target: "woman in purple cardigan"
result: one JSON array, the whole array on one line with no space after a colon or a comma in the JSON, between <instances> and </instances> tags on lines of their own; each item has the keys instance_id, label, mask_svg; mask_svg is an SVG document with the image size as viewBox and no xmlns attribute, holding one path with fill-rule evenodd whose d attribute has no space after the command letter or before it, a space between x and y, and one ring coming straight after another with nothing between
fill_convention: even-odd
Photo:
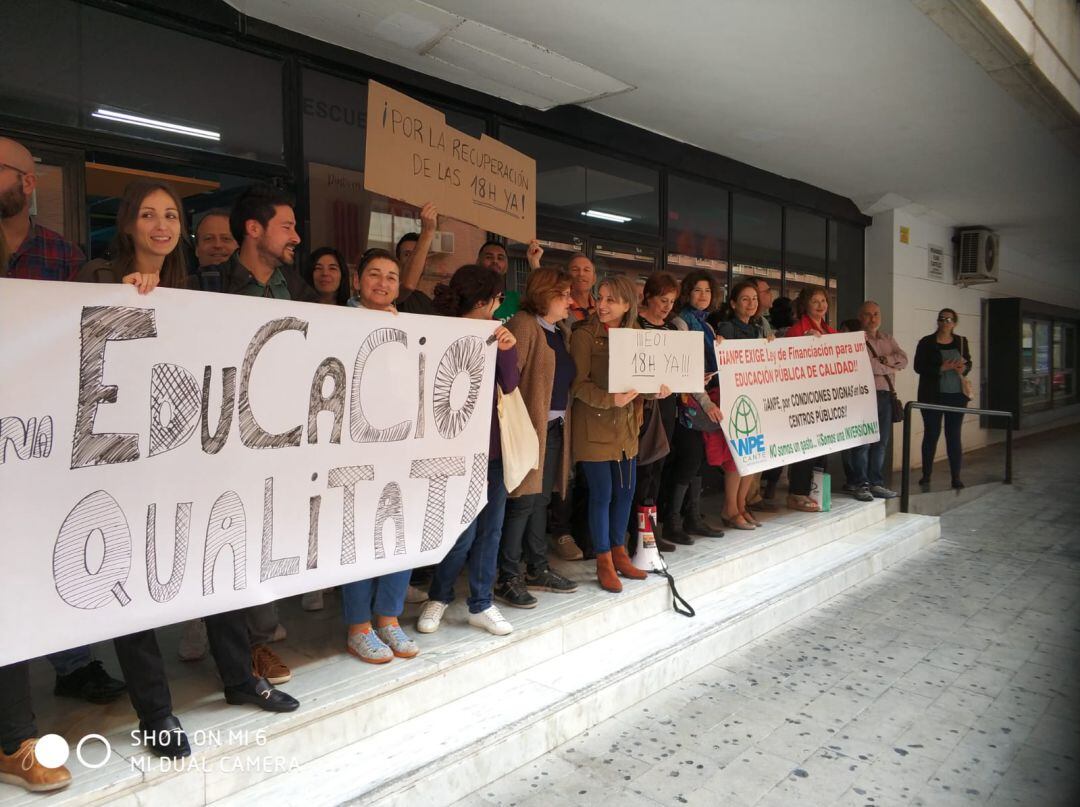
<instances>
[{"instance_id":1,"label":"woman in purple cardigan","mask_svg":"<svg viewBox=\"0 0 1080 807\"><path fill-rule=\"evenodd\" d=\"M488 470L487 504L459 537L447 555L435 569L428 593L429 598L422 608L417 627L419 633L432 633L437 630L447 608L454 598L454 582L467 563L469 588L469 624L482 628L495 635L507 635L513 628L492 601L507 494L504 482L501 454L501 439L497 414L493 405ZM474 265L466 265L457 270L448 283L435 287L434 306L438 314L492 321L496 309L504 302L504 278L493 270ZM516 338L507 328L500 326L494 331L497 341L496 382L504 394L517 389L520 377L517 365Z\"/></svg>"}]
</instances>

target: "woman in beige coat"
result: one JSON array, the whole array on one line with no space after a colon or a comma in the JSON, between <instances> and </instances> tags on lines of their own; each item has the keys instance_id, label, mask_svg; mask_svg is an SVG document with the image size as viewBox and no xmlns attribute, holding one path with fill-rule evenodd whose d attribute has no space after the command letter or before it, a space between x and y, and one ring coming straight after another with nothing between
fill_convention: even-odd
<instances>
[{"instance_id":1,"label":"woman in beige coat","mask_svg":"<svg viewBox=\"0 0 1080 807\"><path fill-rule=\"evenodd\" d=\"M547 558L547 510L553 489L565 494L570 464L569 441L564 438L570 419L569 394L575 370L567 348L568 336L565 321L570 300L570 275L563 270L543 267L531 273L518 311L506 325L517 339L518 367L521 373L519 389L539 439L540 466L528 474L516 490L509 492L499 554L499 577L494 589L495 598L513 607L534 608L538 602L529 590L568 593L576 590L578 584L550 570ZM525 566L524 579L521 570L522 560Z\"/></svg>"},{"instance_id":2,"label":"woman in beige coat","mask_svg":"<svg viewBox=\"0 0 1080 807\"><path fill-rule=\"evenodd\" d=\"M633 579L645 579L647 574L633 565L625 549L625 537L635 489L639 431L642 424L642 400L636 391L609 393L608 374L609 362L608 329L637 327L637 291L632 282L624 276L613 276L602 281L597 289L596 312L574 331L571 341L571 352L576 370L573 388L573 459L580 463L589 487L589 526L595 548L598 580L604 589L616 593L623 589L617 575ZM671 392L662 386L660 398Z\"/></svg>"}]
</instances>

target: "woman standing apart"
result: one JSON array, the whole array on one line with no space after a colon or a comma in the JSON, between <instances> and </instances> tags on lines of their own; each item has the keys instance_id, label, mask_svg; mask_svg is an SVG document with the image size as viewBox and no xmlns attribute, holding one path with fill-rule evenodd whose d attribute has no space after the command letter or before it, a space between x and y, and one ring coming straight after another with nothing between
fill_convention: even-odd
<instances>
[{"instance_id":1,"label":"woman standing apart","mask_svg":"<svg viewBox=\"0 0 1080 807\"><path fill-rule=\"evenodd\" d=\"M806 286L800 292L795 304L797 321L786 330L785 337L793 337L810 335L819 336L837 333L825 320L828 309L828 299L825 289L819 286ZM789 466L789 485L788 508L806 512L820 512L820 507L810 496L814 468L823 458L818 457L796 462Z\"/></svg>"},{"instance_id":2,"label":"woman standing apart","mask_svg":"<svg viewBox=\"0 0 1080 807\"><path fill-rule=\"evenodd\" d=\"M609 348L608 332L610 328L635 327L637 311L637 293L632 281L622 276L615 276L602 281L598 288L595 313L573 332L571 350L576 372L573 390L573 460L580 463L589 487L589 525L596 552L596 566L599 583L605 590L617 593L623 589L618 574L631 579L645 579L648 573L635 567L625 549L625 537L635 489L639 429L642 423L642 402L636 391L614 393L608 392ZM667 387L661 386L660 398L669 395Z\"/></svg>"},{"instance_id":3,"label":"woman standing apart","mask_svg":"<svg viewBox=\"0 0 1080 807\"><path fill-rule=\"evenodd\" d=\"M955 311L946 307L938 313L936 332L922 338L917 345L913 368L919 375L917 401L957 407L966 407L969 399L964 393L963 378L970 372L972 365L967 339L954 333L958 318ZM922 446L922 476L918 482L924 490L929 489L935 454L944 416L946 446L951 475L951 486L957 490L964 487L960 477L962 458L961 429L963 414L921 410L924 426Z\"/></svg>"},{"instance_id":4,"label":"woman standing apart","mask_svg":"<svg viewBox=\"0 0 1080 807\"><path fill-rule=\"evenodd\" d=\"M403 610L411 569L342 585L343 617L348 627L347 650L362 661L379 664L391 661L394 657L411 658L419 654L418 645L404 633L397 620ZM397 313L394 304L400 289L400 268L392 254L382 249L370 249L362 255L358 270L357 296L349 301L352 306L393 315Z\"/></svg>"},{"instance_id":5,"label":"woman standing apart","mask_svg":"<svg viewBox=\"0 0 1080 807\"><path fill-rule=\"evenodd\" d=\"M507 496L504 480L501 452L501 438L497 409L498 393L494 390L488 467L487 504L459 537L449 552L434 570L427 601L420 614L417 630L422 633L434 633L438 628L446 609L454 598L454 583L464 567L468 566L469 597L467 601L470 625L482 628L495 635L506 635L512 631L511 625L492 602L494 584L498 566L498 553ZM447 316L490 321L503 300L503 277L493 270L474 265L467 265L458 269L447 284L441 284L434 289L434 307L437 313ZM516 339L507 328L500 326L494 330L498 346L495 381L505 395L517 389L520 376L517 365Z\"/></svg>"}]
</instances>

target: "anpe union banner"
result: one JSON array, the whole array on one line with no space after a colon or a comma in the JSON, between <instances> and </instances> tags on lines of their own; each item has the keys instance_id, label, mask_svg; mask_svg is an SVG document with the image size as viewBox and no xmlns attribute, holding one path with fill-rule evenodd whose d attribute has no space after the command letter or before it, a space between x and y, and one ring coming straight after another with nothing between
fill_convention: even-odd
<instances>
[{"instance_id":1,"label":"anpe union banner","mask_svg":"<svg viewBox=\"0 0 1080 807\"><path fill-rule=\"evenodd\" d=\"M716 349L719 371L720 403L723 413L722 429L727 438L740 475L746 475L879 440L875 387L863 332L763 340L724 340Z\"/></svg>"},{"instance_id":2,"label":"anpe union banner","mask_svg":"<svg viewBox=\"0 0 1080 807\"><path fill-rule=\"evenodd\" d=\"M162 288L140 297L132 286L0 280L0 525L0 593L0 665L133 632L440 561L485 503L496 346L486 344L495 322L421 316Z\"/></svg>"}]
</instances>

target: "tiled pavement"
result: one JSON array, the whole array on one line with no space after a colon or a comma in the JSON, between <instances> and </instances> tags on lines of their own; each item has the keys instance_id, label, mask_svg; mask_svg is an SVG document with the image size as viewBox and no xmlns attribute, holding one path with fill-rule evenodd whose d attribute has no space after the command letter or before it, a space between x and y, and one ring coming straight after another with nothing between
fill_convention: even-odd
<instances>
[{"instance_id":1,"label":"tiled pavement","mask_svg":"<svg viewBox=\"0 0 1080 807\"><path fill-rule=\"evenodd\" d=\"M726 656L468 797L460 805L542 807L554 805L731 805L928 805L1063 805L1080 803L1080 692L1076 672L1080 664L1080 500L1077 489L1080 427L1023 440L1016 452L1016 484L949 512L942 520L942 537L934 546L735 653Z\"/></svg>"}]
</instances>

